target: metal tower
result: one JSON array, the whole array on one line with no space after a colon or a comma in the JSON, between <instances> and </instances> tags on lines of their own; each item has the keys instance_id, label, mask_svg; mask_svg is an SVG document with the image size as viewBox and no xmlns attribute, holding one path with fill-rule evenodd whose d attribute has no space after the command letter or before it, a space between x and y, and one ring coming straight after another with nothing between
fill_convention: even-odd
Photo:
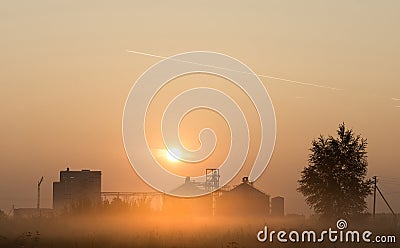
<instances>
[{"instance_id":1,"label":"metal tower","mask_svg":"<svg viewBox=\"0 0 400 248\"><path fill-rule=\"evenodd\" d=\"M219 169L206 169L206 178L205 187L206 191L211 192L212 192L212 215L215 216L216 208L216 200L218 196L218 192L216 191L219 187L219 180L220 176L219 173Z\"/></svg>"}]
</instances>

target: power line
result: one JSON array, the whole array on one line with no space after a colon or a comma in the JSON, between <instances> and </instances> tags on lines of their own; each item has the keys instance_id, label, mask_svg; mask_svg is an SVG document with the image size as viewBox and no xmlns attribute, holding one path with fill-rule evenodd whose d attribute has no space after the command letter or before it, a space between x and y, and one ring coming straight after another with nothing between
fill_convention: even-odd
<instances>
[{"instance_id":1,"label":"power line","mask_svg":"<svg viewBox=\"0 0 400 248\"><path fill-rule=\"evenodd\" d=\"M382 180L382 177L384 179L388 179L399 180L400 182L400 177L393 177L379 176Z\"/></svg>"},{"instance_id":2,"label":"power line","mask_svg":"<svg viewBox=\"0 0 400 248\"><path fill-rule=\"evenodd\" d=\"M389 192L386 194L400 194L400 191L396 191L398 192Z\"/></svg>"},{"instance_id":3,"label":"power line","mask_svg":"<svg viewBox=\"0 0 400 248\"><path fill-rule=\"evenodd\" d=\"M396 182L384 181L379 181L384 184L396 185L400 185L400 182Z\"/></svg>"}]
</instances>

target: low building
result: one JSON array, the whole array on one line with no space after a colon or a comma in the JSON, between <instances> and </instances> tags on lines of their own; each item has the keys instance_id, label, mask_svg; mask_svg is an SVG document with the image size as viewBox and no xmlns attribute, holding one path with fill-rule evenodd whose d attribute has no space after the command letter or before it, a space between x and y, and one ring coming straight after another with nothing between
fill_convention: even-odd
<instances>
[{"instance_id":1,"label":"low building","mask_svg":"<svg viewBox=\"0 0 400 248\"><path fill-rule=\"evenodd\" d=\"M203 194L207 193L204 188L204 183L198 183L191 181L190 177L186 177L185 183L175 189L171 191L172 195L202 195L204 196L197 197L180 197L168 195L165 195L163 201L163 206L162 208L164 213L170 216L212 216L212 194L203 195Z\"/></svg>"},{"instance_id":2,"label":"low building","mask_svg":"<svg viewBox=\"0 0 400 248\"><path fill-rule=\"evenodd\" d=\"M284 198L279 196L271 199L271 215L276 216L284 216Z\"/></svg>"},{"instance_id":3,"label":"low building","mask_svg":"<svg viewBox=\"0 0 400 248\"><path fill-rule=\"evenodd\" d=\"M60 182L53 182L53 209L59 211L69 209L72 207L92 207L97 205L101 203L101 171L92 171L88 170L74 171L70 171L68 167L66 171L60 171Z\"/></svg>"},{"instance_id":4,"label":"low building","mask_svg":"<svg viewBox=\"0 0 400 248\"><path fill-rule=\"evenodd\" d=\"M254 187L252 182L249 182L248 177L244 177L241 184L229 191L223 192L216 202L216 214L220 216L245 217L264 217L270 214L270 196L259 190Z\"/></svg>"},{"instance_id":5,"label":"low building","mask_svg":"<svg viewBox=\"0 0 400 248\"><path fill-rule=\"evenodd\" d=\"M53 215L53 209L45 208L14 208L13 211L13 217L16 218L31 218L48 217L52 217Z\"/></svg>"}]
</instances>

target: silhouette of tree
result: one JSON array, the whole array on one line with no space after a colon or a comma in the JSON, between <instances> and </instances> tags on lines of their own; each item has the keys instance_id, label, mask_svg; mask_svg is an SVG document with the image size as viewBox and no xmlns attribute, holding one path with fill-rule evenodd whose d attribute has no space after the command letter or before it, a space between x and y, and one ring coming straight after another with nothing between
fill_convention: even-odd
<instances>
[{"instance_id":1,"label":"silhouette of tree","mask_svg":"<svg viewBox=\"0 0 400 248\"><path fill-rule=\"evenodd\" d=\"M372 180L366 179L367 167L367 154L366 149L367 145L367 141L359 135L355 135L353 131L346 128L344 123L341 123L337 131L338 138L330 136L326 138L321 135L319 138L312 141L312 146L308 161L308 166L303 169L297 190L303 194L308 205L313 208L315 212L326 218L339 218L347 216L352 216L362 213L366 210L366 203L365 199L371 192Z\"/></svg>"}]
</instances>

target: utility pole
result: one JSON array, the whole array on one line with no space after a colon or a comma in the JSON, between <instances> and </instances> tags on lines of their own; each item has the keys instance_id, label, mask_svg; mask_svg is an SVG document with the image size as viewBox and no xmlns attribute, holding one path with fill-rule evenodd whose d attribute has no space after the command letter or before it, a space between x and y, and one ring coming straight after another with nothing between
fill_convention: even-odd
<instances>
[{"instance_id":1,"label":"utility pole","mask_svg":"<svg viewBox=\"0 0 400 248\"><path fill-rule=\"evenodd\" d=\"M376 208L376 196L377 180L377 176L375 176L373 177L374 181L374 192L373 207L373 217L375 220Z\"/></svg>"},{"instance_id":2,"label":"utility pole","mask_svg":"<svg viewBox=\"0 0 400 248\"><path fill-rule=\"evenodd\" d=\"M380 189L377 185L377 176L375 176L373 177L374 181L374 196L373 213L373 217L375 220L376 208L376 196L377 190L380 195L391 212L393 214L395 223L397 223L397 216L396 214L391 207L389 203L384 196Z\"/></svg>"},{"instance_id":3,"label":"utility pole","mask_svg":"<svg viewBox=\"0 0 400 248\"><path fill-rule=\"evenodd\" d=\"M38 194L37 201L37 209L40 209L40 188L41 184L43 181L43 176L42 176L37 185Z\"/></svg>"}]
</instances>

